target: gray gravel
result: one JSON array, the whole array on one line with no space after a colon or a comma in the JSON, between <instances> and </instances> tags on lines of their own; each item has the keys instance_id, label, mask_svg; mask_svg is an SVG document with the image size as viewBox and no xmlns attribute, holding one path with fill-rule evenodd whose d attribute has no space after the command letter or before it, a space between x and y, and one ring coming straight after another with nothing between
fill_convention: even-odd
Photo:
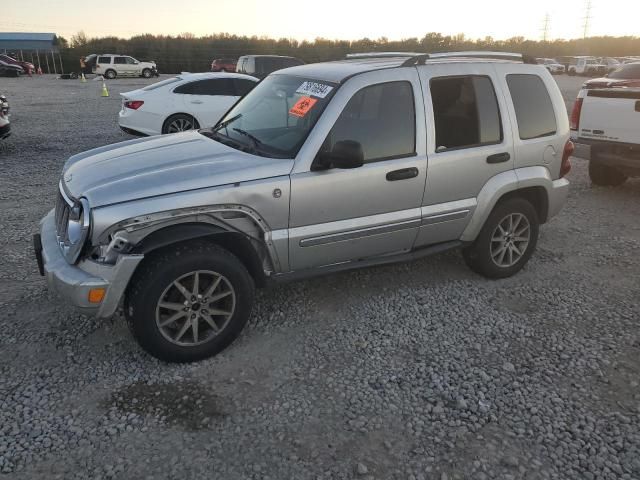
<instances>
[{"instance_id":1,"label":"gray gravel","mask_svg":"<svg viewBox=\"0 0 640 480\"><path fill-rule=\"evenodd\" d=\"M344 479L640 479L640 304L640 180L631 181L618 188L591 188L583 161L575 159L570 200L562 214L542 229L538 250L525 270L511 279L491 282L470 273L456 251L415 262L323 277L260 292L254 316L240 340L216 358L191 365L166 365L144 354L131 338L121 317L100 321L77 314L48 294L32 259L30 240L39 219L51 206L59 171L66 158L77 151L129 138L117 129L118 92L138 88L143 80L120 80L109 83L111 98L99 98L99 84L41 78L1 79L0 88L12 102L14 136L0 146L0 241L3 246L0 266L0 472L11 478L97 478ZM581 80L562 78L573 91L564 93L571 99Z\"/></svg>"}]
</instances>

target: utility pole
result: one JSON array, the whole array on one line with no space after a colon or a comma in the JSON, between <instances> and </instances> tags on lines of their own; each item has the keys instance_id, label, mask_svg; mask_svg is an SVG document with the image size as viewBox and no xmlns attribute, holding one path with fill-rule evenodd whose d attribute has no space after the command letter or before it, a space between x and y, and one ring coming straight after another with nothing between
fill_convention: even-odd
<instances>
[{"instance_id":1,"label":"utility pole","mask_svg":"<svg viewBox=\"0 0 640 480\"><path fill-rule=\"evenodd\" d=\"M550 13L546 13L544 17L543 23L542 34L542 41L547 43L549 36L550 15Z\"/></svg>"},{"instance_id":2,"label":"utility pole","mask_svg":"<svg viewBox=\"0 0 640 480\"><path fill-rule=\"evenodd\" d=\"M584 21L583 26L583 39L586 39L589 31L590 23L592 17L591 12L592 14L592 0L586 0L585 11L585 15L583 18Z\"/></svg>"}]
</instances>

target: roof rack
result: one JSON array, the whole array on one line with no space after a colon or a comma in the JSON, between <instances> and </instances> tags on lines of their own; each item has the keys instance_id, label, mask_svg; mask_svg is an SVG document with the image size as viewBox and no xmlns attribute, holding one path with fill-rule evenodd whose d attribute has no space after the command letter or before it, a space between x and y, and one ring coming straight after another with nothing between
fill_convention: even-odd
<instances>
[{"instance_id":1,"label":"roof rack","mask_svg":"<svg viewBox=\"0 0 640 480\"><path fill-rule=\"evenodd\" d=\"M346 55L346 59L358 59L381 58L409 57L411 57L422 55L421 53L413 52L367 52L363 53L351 53Z\"/></svg>"},{"instance_id":2,"label":"roof rack","mask_svg":"<svg viewBox=\"0 0 640 480\"><path fill-rule=\"evenodd\" d=\"M409 66L424 65L427 60L436 59L459 58L474 58L485 59L506 60L517 61L529 64L537 64L535 58L522 54L506 52L478 51L463 51L459 52L448 52L425 54L418 54L404 61L402 66Z\"/></svg>"}]
</instances>

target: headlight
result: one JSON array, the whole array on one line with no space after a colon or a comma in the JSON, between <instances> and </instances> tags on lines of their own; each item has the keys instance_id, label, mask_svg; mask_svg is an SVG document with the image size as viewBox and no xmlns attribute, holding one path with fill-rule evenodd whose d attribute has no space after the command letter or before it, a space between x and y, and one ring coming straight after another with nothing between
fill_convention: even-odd
<instances>
[{"instance_id":1,"label":"headlight","mask_svg":"<svg viewBox=\"0 0 640 480\"><path fill-rule=\"evenodd\" d=\"M87 200L83 198L77 201L71 201L61 190L62 198L59 206L56 207L57 227L58 240L64 256L69 263L75 263L78 258L87 239L90 228L90 208Z\"/></svg>"}]
</instances>

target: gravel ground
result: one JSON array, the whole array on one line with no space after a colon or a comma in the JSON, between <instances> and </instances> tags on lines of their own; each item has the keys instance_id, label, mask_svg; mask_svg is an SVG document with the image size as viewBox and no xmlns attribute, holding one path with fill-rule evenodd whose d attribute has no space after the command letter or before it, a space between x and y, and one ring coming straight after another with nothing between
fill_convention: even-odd
<instances>
[{"instance_id":1,"label":"gravel ground","mask_svg":"<svg viewBox=\"0 0 640 480\"><path fill-rule=\"evenodd\" d=\"M48 294L32 258L30 239L39 219L51 208L59 172L66 158L79 151L129 138L117 129L118 93L146 83L140 79L110 82L111 98L99 98L100 84L42 78L0 79L0 89L11 99L14 136L0 146L0 242L3 246L0 267L0 470L7 478L62 479L89 478L352 479L640 479L640 307L637 299L640 286L640 179L616 188L591 187L584 161L575 159L570 198L562 214L542 228L538 250L524 271L510 279L490 282L468 271L456 251L415 262L334 275L260 291L254 316L239 341L216 358L190 365L166 365L143 353L129 334L121 316L99 321L77 314ZM560 78L567 99L572 99L581 79Z\"/></svg>"}]
</instances>

